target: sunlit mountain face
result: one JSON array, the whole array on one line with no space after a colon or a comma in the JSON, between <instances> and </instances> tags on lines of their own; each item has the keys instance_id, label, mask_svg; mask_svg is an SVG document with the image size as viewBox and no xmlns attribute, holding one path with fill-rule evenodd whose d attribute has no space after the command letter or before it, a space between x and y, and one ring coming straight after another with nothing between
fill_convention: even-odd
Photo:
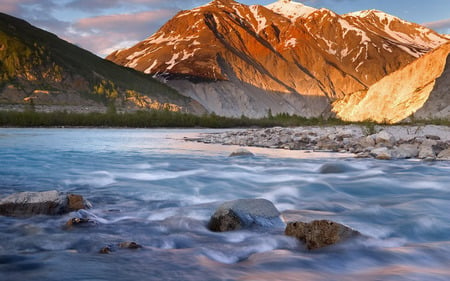
<instances>
[{"instance_id":1,"label":"sunlit mountain face","mask_svg":"<svg viewBox=\"0 0 450 281\"><path fill-rule=\"evenodd\" d=\"M332 115L332 102L344 98L353 93L364 91L387 75L403 67L450 40L426 27L405 21L377 10L369 10L340 15L326 9L316 9L290 0L281 0L266 6L241 4L231 0L215 0L203 6L179 13L150 37L130 48L117 51L106 57L111 61L158 77L185 95L194 98L210 111L221 115L258 117L266 115L269 109L274 113L284 112L308 117Z\"/></svg>"}]
</instances>

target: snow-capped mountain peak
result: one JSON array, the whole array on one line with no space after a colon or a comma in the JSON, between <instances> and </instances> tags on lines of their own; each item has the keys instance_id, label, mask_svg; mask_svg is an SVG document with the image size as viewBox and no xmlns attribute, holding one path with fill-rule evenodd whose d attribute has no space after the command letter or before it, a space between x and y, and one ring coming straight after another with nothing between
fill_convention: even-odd
<instances>
[{"instance_id":1,"label":"snow-capped mountain peak","mask_svg":"<svg viewBox=\"0 0 450 281\"><path fill-rule=\"evenodd\" d=\"M278 1L271 4L264 6L267 8L292 20L295 20L300 17L305 17L317 10L317 9L302 4L297 2L294 2L290 0L278 0Z\"/></svg>"},{"instance_id":2,"label":"snow-capped mountain peak","mask_svg":"<svg viewBox=\"0 0 450 281\"><path fill-rule=\"evenodd\" d=\"M220 115L261 117L266 115L268 109L275 113L287 112L304 116L317 116L330 109L330 101L342 98L347 94L365 90L385 76L412 62L424 54L449 41L447 38L423 26L402 20L382 12L373 10L344 15L340 15L326 9L315 9L294 1L280 0L267 6L255 5L248 6L232 0L214 0L203 6L187 11L181 11L150 37L130 48L110 55L108 59L162 79L182 93L196 100L206 108Z\"/></svg>"}]
</instances>

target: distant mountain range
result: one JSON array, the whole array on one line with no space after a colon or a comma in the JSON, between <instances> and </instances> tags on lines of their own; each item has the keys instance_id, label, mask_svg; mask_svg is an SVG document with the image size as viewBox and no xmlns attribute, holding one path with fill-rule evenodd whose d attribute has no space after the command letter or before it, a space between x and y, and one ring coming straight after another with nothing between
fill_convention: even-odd
<instances>
[{"instance_id":1,"label":"distant mountain range","mask_svg":"<svg viewBox=\"0 0 450 281\"><path fill-rule=\"evenodd\" d=\"M146 74L120 66L96 56L89 52L67 42L50 33L37 28L24 21L5 14L0 13L0 108L20 108L26 105L41 106L49 110L66 110L82 112L91 111L105 111L108 107L126 111L142 109L166 109L175 111L198 112L204 112L203 107L191 99L181 95L175 90Z\"/></svg>"},{"instance_id":2,"label":"distant mountain range","mask_svg":"<svg viewBox=\"0 0 450 281\"><path fill-rule=\"evenodd\" d=\"M150 37L128 49L116 51L107 57L111 61L158 77L181 93L198 101L208 110L220 115L260 117L266 115L269 110L273 113L285 112L309 117L318 116L329 116L333 114L332 104L339 100L348 100L353 93L366 92L379 80L413 62L423 55L448 42L448 38L422 26L405 21L377 10L370 10L341 15L326 9L317 9L287 0L281 0L266 6L255 5L247 6L231 0L215 0L203 6L187 11L181 11Z\"/></svg>"},{"instance_id":3,"label":"distant mountain range","mask_svg":"<svg viewBox=\"0 0 450 281\"><path fill-rule=\"evenodd\" d=\"M370 10L340 15L326 9L316 9L290 0L281 0L269 5L244 5L232 0L215 0L198 8L180 12L150 37L127 49L115 51L104 60L23 21L0 13L0 104L40 104L103 107L110 105L122 110L132 110L149 108L177 110L198 113L208 112L226 116L262 117L268 114L287 113L308 117L337 116L346 120L358 121L369 119L380 121L397 122L409 117L424 118L450 118L449 59L450 39L423 26L409 22L376 10Z\"/></svg>"}]
</instances>

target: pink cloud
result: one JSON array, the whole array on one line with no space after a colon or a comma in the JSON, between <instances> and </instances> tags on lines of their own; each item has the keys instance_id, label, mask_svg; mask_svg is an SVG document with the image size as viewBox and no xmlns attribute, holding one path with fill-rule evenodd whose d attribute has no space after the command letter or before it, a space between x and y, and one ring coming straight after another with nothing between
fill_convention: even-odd
<instances>
[{"instance_id":1,"label":"pink cloud","mask_svg":"<svg viewBox=\"0 0 450 281\"><path fill-rule=\"evenodd\" d=\"M124 8L132 6L138 7L137 6L149 8L178 8L178 10L180 6L187 6L199 4L204 4L205 0L173 0L169 1L165 0L73 0L66 4L66 7L86 11L99 11L112 8Z\"/></svg>"},{"instance_id":2,"label":"pink cloud","mask_svg":"<svg viewBox=\"0 0 450 281\"><path fill-rule=\"evenodd\" d=\"M429 28L438 30L439 29L450 29L450 17L449 19L445 19L437 21L425 23L423 25Z\"/></svg>"},{"instance_id":3,"label":"pink cloud","mask_svg":"<svg viewBox=\"0 0 450 281\"><path fill-rule=\"evenodd\" d=\"M177 11L167 10L157 10L155 11L149 11L132 14L120 14L101 16L86 18L80 20L74 23L73 27L80 30L87 31L91 30L108 31L118 31L127 32L132 31L137 29L141 30L147 26L152 25L152 23L167 19L174 15Z\"/></svg>"},{"instance_id":4,"label":"pink cloud","mask_svg":"<svg viewBox=\"0 0 450 281\"><path fill-rule=\"evenodd\" d=\"M16 13L19 9L19 8L16 1L12 0L2 0L0 3L0 11L4 13L12 14Z\"/></svg>"},{"instance_id":5,"label":"pink cloud","mask_svg":"<svg viewBox=\"0 0 450 281\"><path fill-rule=\"evenodd\" d=\"M132 14L120 14L94 17L82 19L74 23L71 27L65 34L65 39L102 56L106 56L114 50L119 48L128 47L135 43L144 39L153 34L166 20L174 15L178 11L172 10L159 10L155 11L149 11Z\"/></svg>"}]
</instances>

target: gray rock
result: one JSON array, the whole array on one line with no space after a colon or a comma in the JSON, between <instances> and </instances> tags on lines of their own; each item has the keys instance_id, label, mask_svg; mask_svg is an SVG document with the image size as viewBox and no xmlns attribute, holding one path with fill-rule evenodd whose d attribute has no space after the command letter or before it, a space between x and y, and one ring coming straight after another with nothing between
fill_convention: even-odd
<instances>
[{"instance_id":1,"label":"gray rock","mask_svg":"<svg viewBox=\"0 0 450 281\"><path fill-rule=\"evenodd\" d=\"M365 148L370 147L374 147L375 145L375 135L371 135L366 137L361 137L358 141L358 142L361 146Z\"/></svg>"},{"instance_id":2,"label":"gray rock","mask_svg":"<svg viewBox=\"0 0 450 281\"><path fill-rule=\"evenodd\" d=\"M378 148L375 148L370 151L370 154L377 159L382 160L388 160L392 159L392 151L386 147L382 147Z\"/></svg>"},{"instance_id":3,"label":"gray rock","mask_svg":"<svg viewBox=\"0 0 450 281\"><path fill-rule=\"evenodd\" d=\"M384 144L390 146L394 145L396 141L395 137L390 133L384 130L375 135L375 140L376 144Z\"/></svg>"},{"instance_id":4,"label":"gray rock","mask_svg":"<svg viewBox=\"0 0 450 281\"><path fill-rule=\"evenodd\" d=\"M90 203L85 200L80 195L66 194L53 190L55 191L35 192L23 192L10 195L0 200L0 215L7 216L24 217L36 215L58 215L82 209L86 209L90 207Z\"/></svg>"},{"instance_id":5,"label":"gray rock","mask_svg":"<svg viewBox=\"0 0 450 281\"><path fill-rule=\"evenodd\" d=\"M280 213L273 204L273 203L265 199L240 199L236 200L230 201L221 204L212 216L209 222L208 227L211 231L220 232L242 229L254 226L273 227L283 227L284 225L280 218Z\"/></svg>"},{"instance_id":6,"label":"gray rock","mask_svg":"<svg viewBox=\"0 0 450 281\"><path fill-rule=\"evenodd\" d=\"M230 154L229 157L244 156L250 157L255 155L254 154L248 150L246 149L241 148L239 149L238 149Z\"/></svg>"},{"instance_id":7,"label":"gray rock","mask_svg":"<svg viewBox=\"0 0 450 281\"><path fill-rule=\"evenodd\" d=\"M306 244L306 247L310 250L316 249L332 245L338 243L342 242L350 238L355 237L360 235L360 233L344 225L334 222L326 220L317 220L308 223L300 222L291 222L286 226L285 233L286 235L295 237Z\"/></svg>"},{"instance_id":8,"label":"gray rock","mask_svg":"<svg viewBox=\"0 0 450 281\"><path fill-rule=\"evenodd\" d=\"M437 155L437 159L440 160L448 160L446 161L450 160L450 148L448 149L443 150Z\"/></svg>"},{"instance_id":9,"label":"gray rock","mask_svg":"<svg viewBox=\"0 0 450 281\"><path fill-rule=\"evenodd\" d=\"M418 158L423 159L429 158L433 158L433 160L436 156L436 155L432 146L431 145L427 145L423 144L419 147L419 151Z\"/></svg>"},{"instance_id":10,"label":"gray rock","mask_svg":"<svg viewBox=\"0 0 450 281\"><path fill-rule=\"evenodd\" d=\"M432 146L436 145L439 143L435 140L429 139L425 139L423 140L422 140L421 144L423 145Z\"/></svg>"},{"instance_id":11,"label":"gray rock","mask_svg":"<svg viewBox=\"0 0 450 281\"><path fill-rule=\"evenodd\" d=\"M393 153L395 156L395 158L404 159L412 158L416 158L418 156L419 152L418 145L416 144L401 144L395 149Z\"/></svg>"}]
</instances>

